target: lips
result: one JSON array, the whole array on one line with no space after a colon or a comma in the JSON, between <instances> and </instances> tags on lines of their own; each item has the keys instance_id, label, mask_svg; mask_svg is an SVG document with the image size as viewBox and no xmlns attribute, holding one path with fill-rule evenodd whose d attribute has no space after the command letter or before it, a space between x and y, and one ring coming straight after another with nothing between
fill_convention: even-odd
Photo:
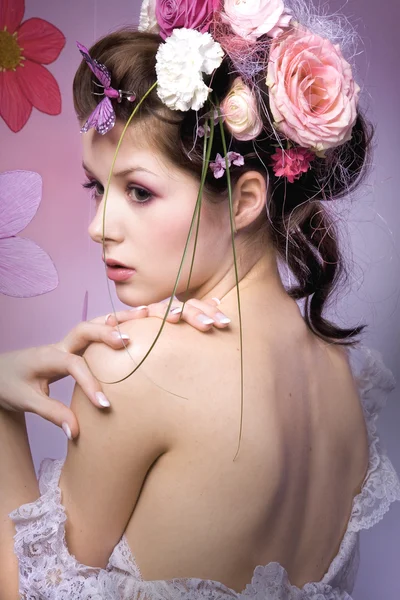
<instances>
[{"instance_id":1,"label":"lips","mask_svg":"<svg viewBox=\"0 0 400 600\"><path fill-rule=\"evenodd\" d=\"M129 269L132 269L132 267L130 267L113 259L109 259L105 260L103 256L103 260L107 266L112 268L117 267Z\"/></svg>"}]
</instances>

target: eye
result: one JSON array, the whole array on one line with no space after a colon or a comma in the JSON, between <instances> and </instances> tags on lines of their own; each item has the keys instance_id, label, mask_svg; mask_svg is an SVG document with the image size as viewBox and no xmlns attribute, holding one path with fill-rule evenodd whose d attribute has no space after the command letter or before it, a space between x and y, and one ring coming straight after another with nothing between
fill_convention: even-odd
<instances>
[{"instance_id":1,"label":"eye","mask_svg":"<svg viewBox=\"0 0 400 600\"><path fill-rule=\"evenodd\" d=\"M103 194L103 192L99 193L96 193L96 188L98 184L95 180L91 181L88 181L83 183L82 186L83 188L93 190L91 195L94 199Z\"/></svg>"},{"instance_id":2,"label":"eye","mask_svg":"<svg viewBox=\"0 0 400 600\"><path fill-rule=\"evenodd\" d=\"M128 189L134 193L137 202L142 203L148 202L153 196L150 192L145 189L138 186L130 186Z\"/></svg>"},{"instance_id":3,"label":"eye","mask_svg":"<svg viewBox=\"0 0 400 600\"><path fill-rule=\"evenodd\" d=\"M131 185L127 187L131 200L132 198L131 192L133 192L135 197L134 202L140 204L144 204L150 201L153 196L153 194L147 190L139 186ZM85 189L89 189L93 190L92 194L92 198L96 200L104 194L104 188L96 180L92 180L83 183L82 185Z\"/></svg>"}]
</instances>

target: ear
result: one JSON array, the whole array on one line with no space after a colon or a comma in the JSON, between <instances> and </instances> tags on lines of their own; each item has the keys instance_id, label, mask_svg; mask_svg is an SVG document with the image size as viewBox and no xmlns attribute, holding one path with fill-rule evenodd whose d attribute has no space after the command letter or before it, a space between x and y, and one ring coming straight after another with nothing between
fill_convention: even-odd
<instances>
[{"instance_id":1,"label":"ear","mask_svg":"<svg viewBox=\"0 0 400 600\"><path fill-rule=\"evenodd\" d=\"M233 194L233 205L236 230L239 231L249 226L258 218L262 211L266 212L267 195L268 189L267 184L263 175L256 171L248 171L240 177L235 186Z\"/></svg>"}]
</instances>

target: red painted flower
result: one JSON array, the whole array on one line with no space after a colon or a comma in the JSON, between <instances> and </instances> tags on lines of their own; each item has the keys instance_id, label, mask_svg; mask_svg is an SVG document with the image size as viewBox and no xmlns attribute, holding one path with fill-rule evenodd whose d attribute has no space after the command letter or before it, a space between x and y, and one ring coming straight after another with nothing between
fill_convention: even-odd
<instances>
[{"instance_id":1,"label":"red painted flower","mask_svg":"<svg viewBox=\"0 0 400 600\"><path fill-rule=\"evenodd\" d=\"M39 18L31 18L22 22L25 10L25 0L1 0L0 5L0 115L13 132L19 132L28 121L33 107L46 114L57 115L61 113L61 96L58 84L53 76L43 65L51 63L56 60L65 44L66 40L62 32L49 22Z\"/></svg>"}]
</instances>

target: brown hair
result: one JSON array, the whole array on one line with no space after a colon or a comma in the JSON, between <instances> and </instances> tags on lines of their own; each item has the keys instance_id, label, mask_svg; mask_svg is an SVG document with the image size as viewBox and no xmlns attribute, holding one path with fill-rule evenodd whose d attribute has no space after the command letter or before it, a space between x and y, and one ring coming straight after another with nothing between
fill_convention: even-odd
<instances>
[{"instance_id":1,"label":"brown hair","mask_svg":"<svg viewBox=\"0 0 400 600\"><path fill-rule=\"evenodd\" d=\"M270 187L270 199L268 203L268 216L257 220L255 234L267 228L276 254L287 263L298 282L287 291L291 298L305 300L305 320L309 328L322 339L348 346L356 345L359 341L349 339L360 334L367 325L345 329L337 327L322 316L324 307L346 273L345 263L339 248L335 220L322 202L342 198L355 189L365 178L372 148L373 128L359 111L351 140L340 147L329 150L324 159L316 158L312 163L312 168L292 184L275 176L272 167L268 168ZM106 66L112 75L111 86L116 89L134 90L140 100L156 80L156 54L162 38L156 34L139 32L134 28L125 26L97 41L89 50L91 57ZM154 90L141 105L134 119L139 120L146 128L147 139L156 141L159 148L179 167L200 177L203 163L203 140L195 137L197 120L206 114L206 108L197 114L192 110L184 112L170 110L163 104ZM245 167L231 167L232 185L247 170L257 170L265 175L271 156L275 151L276 141L268 121L264 116L264 130L255 141L241 142L229 136L229 149L245 156ZM94 76L83 60L76 73L73 83L74 108L81 123L85 121L103 97L92 94L100 89L92 83ZM213 75L212 88L218 103L226 96L233 81L238 75L226 56L222 64ZM205 184L205 194L210 202L227 201L227 178L216 179L209 168ZM113 102L117 119L125 124L131 115L134 105L124 98L121 103ZM211 158L218 153L224 156L220 131L216 126ZM268 94L264 78L256 83L264 96Z\"/></svg>"}]
</instances>

